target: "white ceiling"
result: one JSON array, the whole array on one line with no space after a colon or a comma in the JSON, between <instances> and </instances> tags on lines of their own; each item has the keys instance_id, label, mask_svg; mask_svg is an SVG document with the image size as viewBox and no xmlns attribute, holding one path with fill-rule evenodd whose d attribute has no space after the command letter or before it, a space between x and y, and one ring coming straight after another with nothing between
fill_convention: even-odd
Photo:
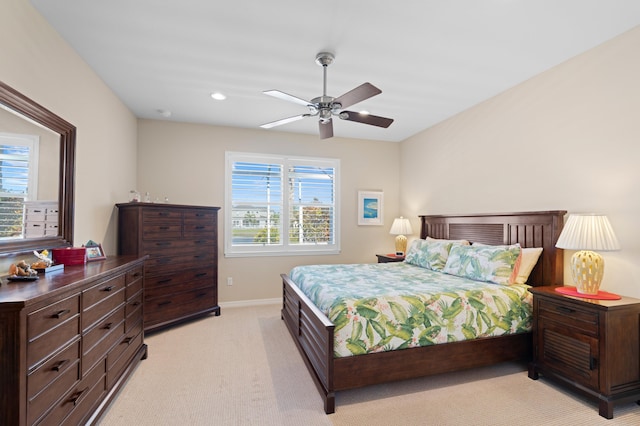
<instances>
[{"instance_id":1,"label":"white ceiling","mask_svg":"<svg viewBox=\"0 0 640 426\"><path fill-rule=\"evenodd\" d=\"M277 89L306 100L322 95L323 85L322 68L314 62L318 51L332 51L337 57L328 70L327 95L336 97L367 81L382 89L382 93L350 108L396 119L388 129L334 119L334 136L393 141L400 141L640 24L640 0L406 0L397 2L378 0L237 0L231 1L209 0L30 0L33 5L139 118L166 119L157 110L171 111L169 120L258 129L260 124L308 112L305 107L261 94L264 90ZM309 118L275 128L279 131L318 134L317 118ZM218 90L229 97L223 102L212 100L209 95Z\"/></svg>"}]
</instances>

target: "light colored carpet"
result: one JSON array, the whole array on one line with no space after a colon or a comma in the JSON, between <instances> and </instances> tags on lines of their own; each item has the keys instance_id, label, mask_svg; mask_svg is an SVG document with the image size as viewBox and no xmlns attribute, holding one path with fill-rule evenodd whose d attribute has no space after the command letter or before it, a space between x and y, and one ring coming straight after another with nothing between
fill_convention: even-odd
<instances>
[{"instance_id":1,"label":"light colored carpet","mask_svg":"<svg viewBox=\"0 0 640 426\"><path fill-rule=\"evenodd\" d=\"M223 309L220 317L208 317L148 336L149 357L141 363L101 421L102 426L145 425L391 425L640 425L640 407L633 402L616 405L612 421L598 416L597 403L583 398L542 378L536 381L528 379L524 365L513 363L341 392L336 397L336 414L324 415L322 400L280 316L278 304L252 307Z\"/></svg>"}]
</instances>

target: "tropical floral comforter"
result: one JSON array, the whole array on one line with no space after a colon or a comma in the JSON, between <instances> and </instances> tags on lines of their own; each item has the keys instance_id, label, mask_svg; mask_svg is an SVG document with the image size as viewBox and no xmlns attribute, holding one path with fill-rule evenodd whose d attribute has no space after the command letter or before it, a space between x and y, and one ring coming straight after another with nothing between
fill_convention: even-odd
<instances>
[{"instance_id":1,"label":"tropical floral comforter","mask_svg":"<svg viewBox=\"0 0 640 426\"><path fill-rule=\"evenodd\" d=\"M334 357L341 357L393 350L531 331L532 297L526 284L502 285L475 281L403 263L340 265L320 265L300 266L292 269L289 275L292 280L316 306L320 308L335 325Z\"/></svg>"}]
</instances>

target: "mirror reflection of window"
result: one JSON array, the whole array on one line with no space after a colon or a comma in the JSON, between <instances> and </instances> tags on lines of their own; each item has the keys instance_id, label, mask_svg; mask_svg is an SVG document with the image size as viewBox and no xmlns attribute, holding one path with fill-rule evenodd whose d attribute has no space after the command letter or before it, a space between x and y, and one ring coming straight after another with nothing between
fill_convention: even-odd
<instances>
[{"instance_id":1,"label":"mirror reflection of window","mask_svg":"<svg viewBox=\"0 0 640 426\"><path fill-rule=\"evenodd\" d=\"M0 133L0 238L20 238L24 236L24 202L38 199L38 174L39 140L38 136L6 133Z\"/></svg>"}]
</instances>

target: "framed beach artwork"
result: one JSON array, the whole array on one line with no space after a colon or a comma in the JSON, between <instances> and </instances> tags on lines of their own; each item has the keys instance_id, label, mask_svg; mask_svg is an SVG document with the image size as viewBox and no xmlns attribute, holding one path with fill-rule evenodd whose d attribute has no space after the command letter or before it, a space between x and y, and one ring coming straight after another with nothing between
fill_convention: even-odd
<instances>
[{"instance_id":1,"label":"framed beach artwork","mask_svg":"<svg viewBox=\"0 0 640 426\"><path fill-rule=\"evenodd\" d=\"M383 192L359 191L358 194L358 225L383 225Z\"/></svg>"}]
</instances>

